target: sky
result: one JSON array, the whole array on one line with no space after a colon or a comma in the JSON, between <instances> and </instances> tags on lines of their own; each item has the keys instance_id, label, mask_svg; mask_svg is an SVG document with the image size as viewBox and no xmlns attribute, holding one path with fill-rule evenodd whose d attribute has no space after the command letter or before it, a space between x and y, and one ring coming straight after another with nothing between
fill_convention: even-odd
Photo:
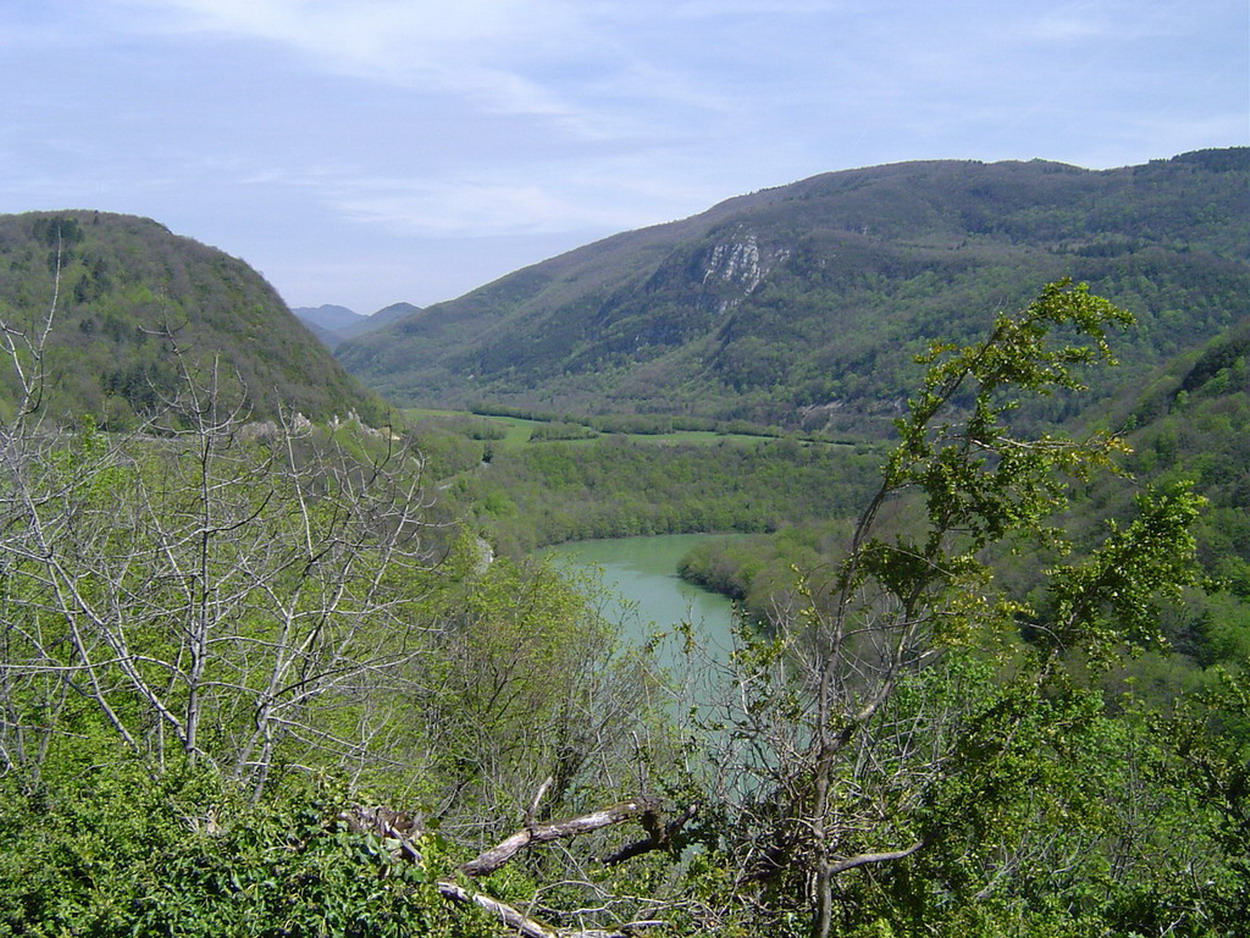
<instances>
[{"instance_id":1,"label":"sky","mask_svg":"<svg viewBox=\"0 0 1250 938\"><path fill-rule=\"evenodd\" d=\"M80 208L140 215L243 259L262 272L292 306L343 305L366 314L398 300L423 305L461 295L504 274L611 234L696 214L729 197L831 171L916 159L1049 159L1097 170L1141 163L1191 150L1250 144L1250 7L1245 0L383 0L0 0L0 212Z\"/></svg>"}]
</instances>

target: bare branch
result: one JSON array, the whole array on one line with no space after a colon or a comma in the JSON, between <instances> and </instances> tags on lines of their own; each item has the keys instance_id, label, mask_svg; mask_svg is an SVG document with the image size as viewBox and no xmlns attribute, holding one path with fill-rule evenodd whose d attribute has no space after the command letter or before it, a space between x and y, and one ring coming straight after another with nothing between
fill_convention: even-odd
<instances>
[{"instance_id":1,"label":"bare branch","mask_svg":"<svg viewBox=\"0 0 1250 938\"><path fill-rule=\"evenodd\" d=\"M481 893L471 892L456 884L441 880L437 885L440 894L453 901L468 905L476 905L498 917L501 923L526 938L557 938L557 934L539 923L525 916L510 906Z\"/></svg>"},{"instance_id":2,"label":"bare branch","mask_svg":"<svg viewBox=\"0 0 1250 938\"><path fill-rule=\"evenodd\" d=\"M665 848L672 844L673 839L688 822L696 816L699 810L698 803L689 806L678 816L663 826L653 825L647 838L632 842L603 858L601 862L605 865L614 865L647 852Z\"/></svg>"},{"instance_id":3,"label":"bare branch","mask_svg":"<svg viewBox=\"0 0 1250 938\"><path fill-rule=\"evenodd\" d=\"M461 870L467 875L474 877L484 876L500 868L519 852L533 843L541 843L586 833L641 816L655 815L660 807L655 799L646 796L621 802L588 814L561 821L538 824L524 828L462 866Z\"/></svg>"},{"instance_id":4,"label":"bare branch","mask_svg":"<svg viewBox=\"0 0 1250 938\"><path fill-rule=\"evenodd\" d=\"M447 881L439 881L437 887L441 895L448 899L461 904L477 906L498 917L503 925L524 938L627 938L635 932L643 929L667 927L667 923L660 920L641 920L629 922L611 929L601 929L553 930L524 915L511 906L478 892L472 892L454 883Z\"/></svg>"},{"instance_id":5,"label":"bare branch","mask_svg":"<svg viewBox=\"0 0 1250 938\"><path fill-rule=\"evenodd\" d=\"M914 854L925 846L926 841L922 839L911 846L902 850L862 854L828 865L828 875L833 876L866 865L903 859Z\"/></svg>"}]
</instances>

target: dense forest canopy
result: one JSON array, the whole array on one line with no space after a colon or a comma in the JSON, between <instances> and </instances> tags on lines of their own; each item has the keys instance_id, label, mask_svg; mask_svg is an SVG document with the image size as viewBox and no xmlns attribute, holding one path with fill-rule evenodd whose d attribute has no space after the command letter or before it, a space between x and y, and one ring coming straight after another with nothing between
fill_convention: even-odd
<instances>
[{"instance_id":1,"label":"dense forest canopy","mask_svg":"<svg viewBox=\"0 0 1250 938\"><path fill-rule=\"evenodd\" d=\"M172 232L149 219L90 211L62 211L0 216L0 317L12 341L28 352L53 305L56 313L42 347L46 355L45 407L57 420L92 413L105 427L134 428L180 388L175 349L204 373L218 360L220 378L246 390L245 408L258 419L271 418L284 406L321 421L354 412L375 426L384 420L385 408L379 399L359 387L295 318L271 286L244 262ZM0 387L2 403L11 407L19 391L10 380Z\"/></svg>"}]
</instances>

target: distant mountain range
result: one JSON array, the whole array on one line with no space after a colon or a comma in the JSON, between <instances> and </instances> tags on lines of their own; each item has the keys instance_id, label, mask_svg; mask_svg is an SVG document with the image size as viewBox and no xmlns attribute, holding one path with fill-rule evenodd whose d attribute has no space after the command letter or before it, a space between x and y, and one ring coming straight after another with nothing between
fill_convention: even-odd
<instances>
[{"instance_id":1,"label":"distant mountain range","mask_svg":"<svg viewBox=\"0 0 1250 938\"><path fill-rule=\"evenodd\" d=\"M55 211L0 216L0 318L21 347L40 333L44 319L57 299L45 353L46 383L42 403L53 420L75 419L89 412L109 428L126 428L183 389L183 365L204 375L214 363L232 404L242 400L254 418L273 417L280 405L320 421L353 411L375 424L385 418L386 404L347 374L291 313L273 288L244 262L168 230L151 219L92 211ZM0 358L0 406L11 406L17 392L12 369Z\"/></svg>"},{"instance_id":2,"label":"distant mountain range","mask_svg":"<svg viewBox=\"0 0 1250 938\"><path fill-rule=\"evenodd\" d=\"M294 307L290 310L326 345L332 348L349 338L362 335L403 318L421 312L421 308L407 302L397 302L381 309L371 315L364 315L342 306L327 304L317 307Z\"/></svg>"},{"instance_id":3,"label":"distant mountain range","mask_svg":"<svg viewBox=\"0 0 1250 938\"><path fill-rule=\"evenodd\" d=\"M981 333L996 310L1020 306L1049 281L1069 275L1136 313L1140 327L1115 343L1125 364L1120 381L1140 374L1182 349L1195 347L1250 313L1250 148L1192 152L1139 166L1097 172L1051 162L910 162L828 174L729 200L695 217L612 237L513 273L450 302L436 304L342 342L335 354L351 372L392 399L405 404L470 405L483 402L569 412L663 412L831 429L894 413L917 376L912 357L937 340L960 341Z\"/></svg>"},{"instance_id":4,"label":"distant mountain range","mask_svg":"<svg viewBox=\"0 0 1250 938\"><path fill-rule=\"evenodd\" d=\"M316 327L335 333L351 327L365 318L361 315L346 307L329 304L324 304L318 307L292 307L291 312L307 325Z\"/></svg>"}]
</instances>

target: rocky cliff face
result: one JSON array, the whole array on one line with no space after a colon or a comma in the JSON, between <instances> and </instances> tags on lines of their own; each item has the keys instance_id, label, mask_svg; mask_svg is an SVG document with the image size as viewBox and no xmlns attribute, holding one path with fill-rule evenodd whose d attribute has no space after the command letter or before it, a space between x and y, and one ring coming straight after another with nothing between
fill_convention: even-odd
<instances>
[{"instance_id":1,"label":"rocky cliff face","mask_svg":"<svg viewBox=\"0 0 1250 938\"><path fill-rule=\"evenodd\" d=\"M759 237L753 232L745 231L738 237L714 244L703 258L702 286L719 297L718 314L727 312L756 290L774 268L784 263L791 255L792 251L786 247L761 248Z\"/></svg>"}]
</instances>

